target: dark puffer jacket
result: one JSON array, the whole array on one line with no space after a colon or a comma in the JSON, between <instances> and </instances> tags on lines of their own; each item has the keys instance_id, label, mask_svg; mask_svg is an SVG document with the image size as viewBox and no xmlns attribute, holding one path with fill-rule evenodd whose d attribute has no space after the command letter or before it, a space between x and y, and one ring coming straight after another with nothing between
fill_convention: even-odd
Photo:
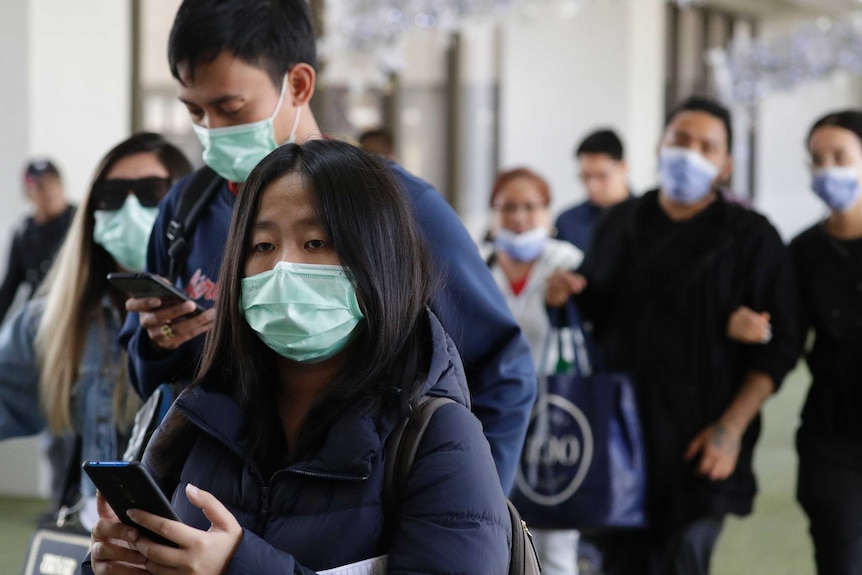
<instances>
[{"instance_id":1,"label":"dark puffer jacket","mask_svg":"<svg viewBox=\"0 0 862 575\"><path fill-rule=\"evenodd\" d=\"M245 416L231 397L195 387L174 405L201 430L180 475L180 483L174 487L172 503L183 522L204 530L210 527L202 512L188 501L183 490L188 482L213 493L236 517L244 529L242 540L229 566L227 574L309 574L389 553L387 573L504 574L507 570L511 533L506 503L480 423L469 411L469 396L461 362L454 345L434 315L430 315L433 349L425 392L430 395L450 397L459 403L444 406L437 412L422 441L404 498L394 511L392 544L386 549L382 495L384 479L384 446L396 417L378 418L350 410L332 426L321 449L314 456L276 472L267 483L245 452L240 434Z\"/></svg>"}]
</instances>

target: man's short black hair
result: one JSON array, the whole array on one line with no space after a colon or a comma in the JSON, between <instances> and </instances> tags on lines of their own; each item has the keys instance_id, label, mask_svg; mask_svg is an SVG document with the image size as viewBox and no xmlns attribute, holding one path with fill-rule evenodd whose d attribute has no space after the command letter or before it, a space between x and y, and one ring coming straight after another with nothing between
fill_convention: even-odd
<instances>
[{"instance_id":1,"label":"man's short black hair","mask_svg":"<svg viewBox=\"0 0 862 575\"><path fill-rule=\"evenodd\" d=\"M172 76L181 81L178 69L181 64L190 64L189 73L193 78L196 66L212 61L225 51L242 60L266 71L277 88L281 88L284 75L296 64L304 63L316 68L316 43L308 0L184 0L178 11L169 37L168 56Z\"/></svg>"},{"instance_id":2,"label":"man's short black hair","mask_svg":"<svg viewBox=\"0 0 862 575\"><path fill-rule=\"evenodd\" d=\"M690 111L706 113L722 121L725 127L727 138L727 145L728 153L731 153L733 144L733 132L731 114L727 108L718 102L708 98L697 96L692 96L679 105L668 117L665 127L671 123L676 116L683 112Z\"/></svg>"},{"instance_id":3,"label":"man's short black hair","mask_svg":"<svg viewBox=\"0 0 862 575\"><path fill-rule=\"evenodd\" d=\"M379 139L385 141L389 146L393 146L393 138L391 132L385 128L373 128L375 129L370 129L363 132L357 137L360 144L370 139Z\"/></svg>"},{"instance_id":4,"label":"man's short black hair","mask_svg":"<svg viewBox=\"0 0 862 575\"><path fill-rule=\"evenodd\" d=\"M358 142L361 148L366 151L370 151L378 153L383 153L383 155L393 155L395 149L393 136L390 131L385 128L377 128L364 131L359 135ZM373 146L376 141L377 146ZM371 143L371 148L368 147Z\"/></svg>"},{"instance_id":5,"label":"man's short black hair","mask_svg":"<svg viewBox=\"0 0 862 575\"><path fill-rule=\"evenodd\" d=\"M612 130L608 129L602 129L594 132L590 134L580 143L575 152L576 157L586 154L601 154L606 155L617 161L623 160L624 156L624 147L622 142L618 135Z\"/></svg>"}]
</instances>

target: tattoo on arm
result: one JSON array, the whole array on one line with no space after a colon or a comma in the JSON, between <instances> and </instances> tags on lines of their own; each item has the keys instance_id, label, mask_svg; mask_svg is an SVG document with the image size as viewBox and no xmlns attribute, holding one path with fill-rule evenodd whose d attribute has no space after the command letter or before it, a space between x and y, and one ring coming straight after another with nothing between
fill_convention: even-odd
<instances>
[{"instance_id":1,"label":"tattoo on arm","mask_svg":"<svg viewBox=\"0 0 862 575\"><path fill-rule=\"evenodd\" d=\"M722 423L717 423L713 428L713 432L710 438L710 443L715 449L731 453L736 453L739 449L739 442L734 440L730 437L726 426Z\"/></svg>"}]
</instances>

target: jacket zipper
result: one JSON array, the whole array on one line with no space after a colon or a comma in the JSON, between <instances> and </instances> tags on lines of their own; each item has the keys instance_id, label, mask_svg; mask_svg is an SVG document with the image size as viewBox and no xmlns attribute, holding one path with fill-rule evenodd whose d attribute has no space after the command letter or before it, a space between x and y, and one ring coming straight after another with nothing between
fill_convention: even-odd
<instances>
[{"instance_id":1,"label":"jacket zipper","mask_svg":"<svg viewBox=\"0 0 862 575\"><path fill-rule=\"evenodd\" d=\"M269 485L262 485L261 497L262 499L261 509L254 530L255 534L263 538L264 529L269 515Z\"/></svg>"},{"instance_id":2,"label":"jacket zipper","mask_svg":"<svg viewBox=\"0 0 862 575\"><path fill-rule=\"evenodd\" d=\"M185 418L200 430L226 447L248 465L259 484L261 491L262 504L255 527L254 532L258 536L263 537L263 530L267 521L269 512L269 487L252 461L240 450L231 444L225 441L209 428L192 417L183 409L181 405L177 405L178 410L182 413Z\"/></svg>"},{"instance_id":3,"label":"jacket zipper","mask_svg":"<svg viewBox=\"0 0 862 575\"><path fill-rule=\"evenodd\" d=\"M307 477L333 480L352 481L364 481L370 478L367 476L343 475L306 470L295 468L287 468L274 474L273 478L281 473L288 473Z\"/></svg>"},{"instance_id":4,"label":"jacket zipper","mask_svg":"<svg viewBox=\"0 0 862 575\"><path fill-rule=\"evenodd\" d=\"M179 404L177 407L184 417L200 430L226 447L235 454L248 465L258 482L261 489L261 506L254 532L258 536L263 537L265 526L269 516L269 496L270 486L277 476L283 473L290 473L306 477L325 479L351 481L366 481L370 476L354 476L324 473L291 468L277 471L272 477L270 482L266 482L261 474L257 469L253 461L248 458L245 453L238 449L233 445L225 441L210 429L189 415Z\"/></svg>"}]
</instances>

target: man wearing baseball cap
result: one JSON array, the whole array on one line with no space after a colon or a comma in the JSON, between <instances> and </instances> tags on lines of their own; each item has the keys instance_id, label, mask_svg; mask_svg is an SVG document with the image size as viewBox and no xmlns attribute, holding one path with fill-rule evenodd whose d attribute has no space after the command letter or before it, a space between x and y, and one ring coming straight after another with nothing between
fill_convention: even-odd
<instances>
[{"instance_id":1,"label":"man wearing baseball cap","mask_svg":"<svg viewBox=\"0 0 862 575\"><path fill-rule=\"evenodd\" d=\"M53 261L54 255L62 242L74 214L74 207L67 202L60 172L52 162L46 159L36 159L27 164L24 171L24 189L27 199L33 204L34 213L26 218L17 228L12 239L5 279L0 287L0 319L4 318L12 304L20 287L28 288L27 298L31 297L45 276Z\"/></svg>"}]
</instances>

